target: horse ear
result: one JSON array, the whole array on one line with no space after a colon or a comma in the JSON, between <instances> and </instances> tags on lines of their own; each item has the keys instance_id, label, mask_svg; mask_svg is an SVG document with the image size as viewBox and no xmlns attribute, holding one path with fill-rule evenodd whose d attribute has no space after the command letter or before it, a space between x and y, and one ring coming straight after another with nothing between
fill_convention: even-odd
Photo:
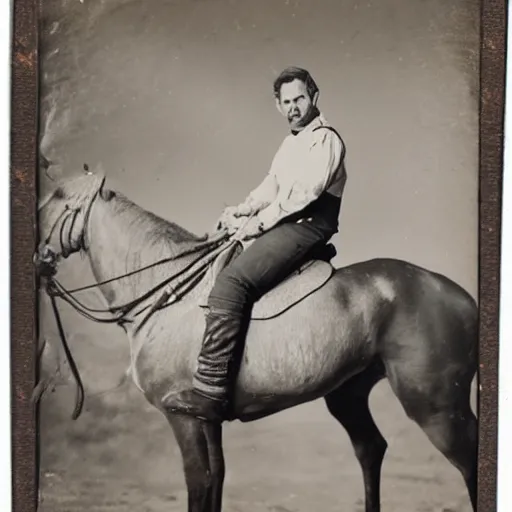
<instances>
[{"instance_id":1,"label":"horse ear","mask_svg":"<svg viewBox=\"0 0 512 512\"><path fill-rule=\"evenodd\" d=\"M109 201L114 195L113 191L109 190L105 188L106 176L102 176L101 183L99 189L99 194L101 198L105 201Z\"/></svg>"},{"instance_id":2,"label":"horse ear","mask_svg":"<svg viewBox=\"0 0 512 512\"><path fill-rule=\"evenodd\" d=\"M103 176L100 183L99 190L98 189L99 194L102 199L105 199L106 194L105 192L105 188L106 176Z\"/></svg>"}]
</instances>

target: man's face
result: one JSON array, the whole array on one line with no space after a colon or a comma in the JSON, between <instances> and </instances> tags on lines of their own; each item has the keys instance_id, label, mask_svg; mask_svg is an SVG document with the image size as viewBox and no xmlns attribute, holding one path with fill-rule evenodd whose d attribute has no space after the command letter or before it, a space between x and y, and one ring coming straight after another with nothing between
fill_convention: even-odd
<instances>
[{"instance_id":1,"label":"man's face","mask_svg":"<svg viewBox=\"0 0 512 512\"><path fill-rule=\"evenodd\" d=\"M286 117L292 130L302 128L310 121L309 116L311 111L316 105L317 96L310 98L305 83L295 78L292 82L284 83L281 87L280 96L276 101L278 109L282 115Z\"/></svg>"}]
</instances>

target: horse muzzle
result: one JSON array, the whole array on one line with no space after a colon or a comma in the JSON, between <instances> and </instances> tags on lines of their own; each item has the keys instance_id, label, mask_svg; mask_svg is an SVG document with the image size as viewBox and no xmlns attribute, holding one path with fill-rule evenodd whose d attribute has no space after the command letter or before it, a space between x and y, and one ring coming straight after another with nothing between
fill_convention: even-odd
<instances>
[{"instance_id":1,"label":"horse muzzle","mask_svg":"<svg viewBox=\"0 0 512 512\"><path fill-rule=\"evenodd\" d=\"M40 250L35 253L33 260L37 273L42 277L49 278L54 276L57 272L57 266L59 258L57 254L48 244L44 244Z\"/></svg>"}]
</instances>

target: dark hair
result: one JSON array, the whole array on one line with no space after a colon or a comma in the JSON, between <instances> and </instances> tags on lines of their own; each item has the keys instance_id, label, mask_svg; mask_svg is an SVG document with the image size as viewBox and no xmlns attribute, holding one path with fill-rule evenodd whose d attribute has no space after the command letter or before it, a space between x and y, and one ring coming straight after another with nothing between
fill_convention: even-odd
<instances>
[{"instance_id":1,"label":"dark hair","mask_svg":"<svg viewBox=\"0 0 512 512\"><path fill-rule=\"evenodd\" d=\"M297 79L305 83L308 93L311 98L319 91L318 87L314 80L308 71L302 68L292 66L285 69L280 74L275 80L273 86L274 94L276 98L279 98L282 84L291 82L296 79Z\"/></svg>"}]
</instances>

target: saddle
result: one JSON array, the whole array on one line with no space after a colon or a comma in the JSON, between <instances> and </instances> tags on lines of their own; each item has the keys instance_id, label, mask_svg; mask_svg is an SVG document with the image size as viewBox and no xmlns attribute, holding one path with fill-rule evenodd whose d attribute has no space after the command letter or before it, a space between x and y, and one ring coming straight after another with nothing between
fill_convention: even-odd
<instances>
[{"instance_id":1,"label":"saddle","mask_svg":"<svg viewBox=\"0 0 512 512\"><path fill-rule=\"evenodd\" d=\"M313 249L299 267L256 301L252 308L251 319L262 320L273 318L283 313L326 284L333 274L334 268L330 261L338 254L333 244L329 243ZM205 277L205 289L199 301L199 307L206 308L208 296L219 273L244 250L241 242L238 242L218 255Z\"/></svg>"}]
</instances>

